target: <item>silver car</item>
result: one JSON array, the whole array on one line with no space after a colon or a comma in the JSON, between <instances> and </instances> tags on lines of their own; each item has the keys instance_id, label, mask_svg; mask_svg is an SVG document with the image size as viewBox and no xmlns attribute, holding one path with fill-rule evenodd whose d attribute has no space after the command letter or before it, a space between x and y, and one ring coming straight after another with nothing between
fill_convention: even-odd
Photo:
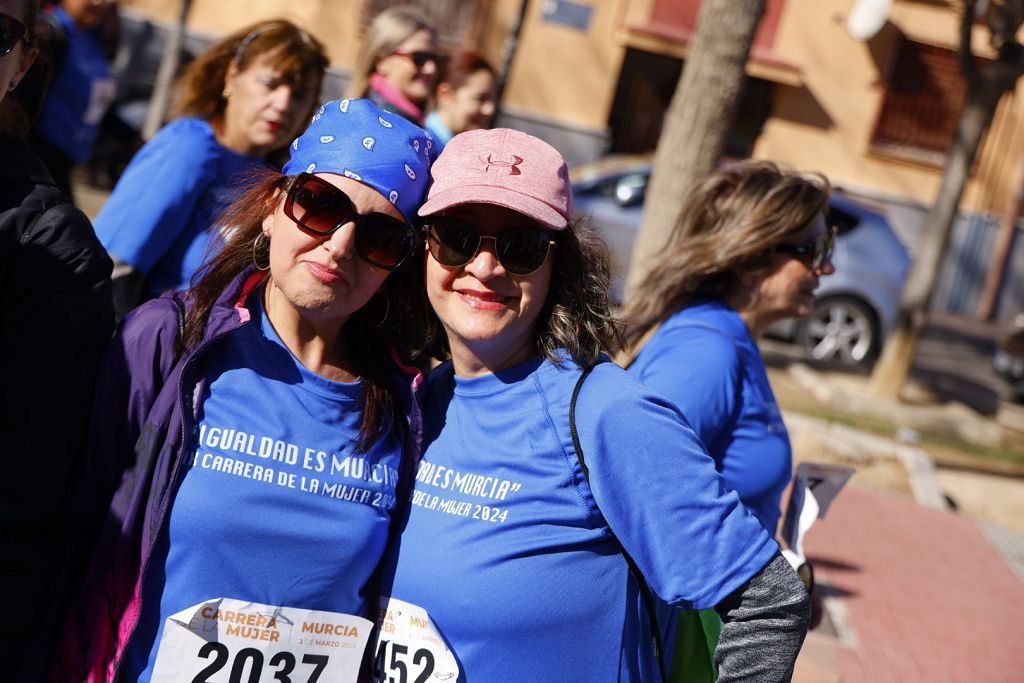
<instances>
[{"instance_id":1,"label":"silver car","mask_svg":"<svg viewBox=\"0 0 1024 683\"><path fill-rule=\"evenodd\" d=\"M884 215L852 200L838 190L833 190L826 222L837 227L838 235L833 261L837 272L821 280L812 314L808 319L783 321L768 331L772 336L793 341L804 346L812 357L821 360L836 360L846 365L855 366L872 362L896 316L899 298L910 264L909 255L894 233ZM571 173L577 215L586 217L608 244L613 256L613 297L621 302L634 239L642 222L644 197L651 170L651 157L612 157L576 168Z\"/></svg>"}]
</instances>

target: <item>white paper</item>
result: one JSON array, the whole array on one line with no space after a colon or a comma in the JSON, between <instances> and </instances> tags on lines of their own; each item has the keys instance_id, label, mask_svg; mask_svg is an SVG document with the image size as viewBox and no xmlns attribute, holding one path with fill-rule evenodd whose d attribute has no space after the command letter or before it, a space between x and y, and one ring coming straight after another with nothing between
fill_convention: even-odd
<instances>
[{"instance_id":1,"label":"white paper","mask_svg":"<svg viewBox=\"0 0 1024 683\"><path fill-rule=\"evenodd\" d=\"M288 680L294 683L356 683L365 648L372 628L371 621L356 616L322 611L273 606L217 597L172 615L166 620L152 677L153 683L226 683L239 680L254 683Z\"/></svg>"},{"instance_id":2,"label":"white paper","mask_svg":"<svg viewBox=\"0 0 1024 683\"><path fill-rule=\"evenodd\" d=\"M786 512L782 535L788 547L788 551L784 550L783 554L793 567L797 568L806 561L803 545L807 531L812 527L816 519L823 518L832 502L855 471L852 467L834 464L804 462L799 464L796 470L789 504Z\"/></svg>"},{"instance_id":3,"label":"white paper","mask_svg":"<svg viewBox=\"0 0 1024 683\"><path fill-rule=\"evenodd\" d=\"M460 671L456 659L426 611L419 606L382 595L377 623L377 642L373 645L375 653L372 680L376 683L404 683L408 681L457 681Z\"/></svg>"}]
</instances>

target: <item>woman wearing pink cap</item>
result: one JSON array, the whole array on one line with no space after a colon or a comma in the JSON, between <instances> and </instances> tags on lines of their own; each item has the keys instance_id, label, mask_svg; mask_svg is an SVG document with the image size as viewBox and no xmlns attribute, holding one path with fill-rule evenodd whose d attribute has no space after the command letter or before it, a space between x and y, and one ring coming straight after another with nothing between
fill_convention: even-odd
<instances>
[{"instance_id":1,"label":"woman wearing pink cap","mask_svg":"<svg viewBox=\"0 0 1024 683\"><path fill-rule=\"evenodd\" d=\"M424 451L402 531L385 560L382 579L381 637L375 650L377 673L407 671L411 680L425 674L458 681L662 681L671 655L660 644L674 642L674 608L717 608L725 623L716 656L720 681L787 680L807 627L810 598L771 537L722 482L704 448L678 411L601 356L618 341L606 294L609 277L606 249L591 232L573 222L572 197L564 159L546 143L518 131L500 130L464 132L451 140L432 169L433 185L419 215L426 217L425 284L435 316L431 352L447 360L430 378L425 396Z\"/></svg>"}]
</instances>

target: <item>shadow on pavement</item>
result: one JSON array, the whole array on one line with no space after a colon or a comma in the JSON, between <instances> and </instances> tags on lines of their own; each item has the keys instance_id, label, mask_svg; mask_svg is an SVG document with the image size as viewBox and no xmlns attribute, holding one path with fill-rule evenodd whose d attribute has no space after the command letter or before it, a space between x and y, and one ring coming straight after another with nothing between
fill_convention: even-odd
<instances>
[{"instance_id":1,"label":"shadow on pavement","mask_svg":"<svg viewBox=\"0 0 1024 683\"><path fill-rule=\"evenodd\" d=\"M852 565L842 561L808 554L808 558L816 569L825 569L830 571L843 572L860 572L860 566Z\"/></svg>"}]
</instances>

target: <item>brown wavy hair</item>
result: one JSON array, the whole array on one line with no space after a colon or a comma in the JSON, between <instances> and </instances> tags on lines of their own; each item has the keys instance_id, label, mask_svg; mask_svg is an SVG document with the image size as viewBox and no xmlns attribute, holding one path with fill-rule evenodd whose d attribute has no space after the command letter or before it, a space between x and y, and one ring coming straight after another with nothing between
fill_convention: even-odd
<instances>
[{"instance_id":1,"label":"brown wavy hair","mask_svg":"<svg viewBox=\"0 0 1024 683\"><path fill-rule=\"evenodd\" d=\"M213 121L223 116L226 104L223 92L229 68L233 63L239 71L244 71L257 57L271 55L273 67L283 72L285 81L294 89L302 89L314 92L313 102L317 104L323 79L329 62L322 44L315 37L283 18L258 23L239 30L216 43L189 64L176 82L176 96L170 118L193 116ZM307 120L314 113L311 107L302 120Z\"/></svg>"},{"instance_id":2,"label":"brown wavy hair","mask_svg":"<svg viewBox=\"0 0 1024 683\"><path fill-rule=\"evenodd\" d=\"M555 260L549 291L534 331L534 354L561 365L564 361L563 353L567 353L578 365L585 367L594 364L602 353L612 354L620 348L622 340L618 321L612 313L609 286L611 278L610 254L606 245L584 221L576 219L564 230L558 233L557 245L549 256ZM428 304L425 343L420 355L446 360L450 354L445 332L440 320ZM423 259L417 259L421 284L425 276ZM427 253L424 258L433 258Z\"/></svg>"},{"instance_id":3,"label":"brown wavy hair","mask_svg":"<svg viewBox=\"0 0 1024 683\"><path fill-rule=\"evenodd\" d=\"M767 266L774 246L798 237L820 213L826 210L830 188L828 180L820 174L794 172L769 161L746 161L715 172L695 188L684 201L680 216L667 245L646 278L631 295L621 314L627 325L625 340L630 351L636 351L651 330L698 298L726 296L734 289L741 274L757 271Z\"/></svg>"},{"instance_id":4,"label":"brown wavy hair","mask_svg":"<svg viewBox=\"0 0 1024 683\"><path fill-rule=\"evenodd\" d=\"M395 367L392 351L405 358L422 347L427 322L425 315L428 305L422 285L413 268L401 268L390 273L378 292L367 305L351 315L342 329L342 340L351 356L361 383L363 398L363 417L357 444L358 449L364 451L393 427L404 439L406 435L405 408L395 386ZM225 245L194 277L186 296L187 306L183 343L186 348L194 348L201 342L213 307L232 281L257 261L261 264L269 261L269 240L256 240L262 233L264 219L278 208L285 196L279 191L287 177L271 169L260 169L253 173L237 200L225 212L214 225L228 226Z\"/></svg>"}]
</instances>

